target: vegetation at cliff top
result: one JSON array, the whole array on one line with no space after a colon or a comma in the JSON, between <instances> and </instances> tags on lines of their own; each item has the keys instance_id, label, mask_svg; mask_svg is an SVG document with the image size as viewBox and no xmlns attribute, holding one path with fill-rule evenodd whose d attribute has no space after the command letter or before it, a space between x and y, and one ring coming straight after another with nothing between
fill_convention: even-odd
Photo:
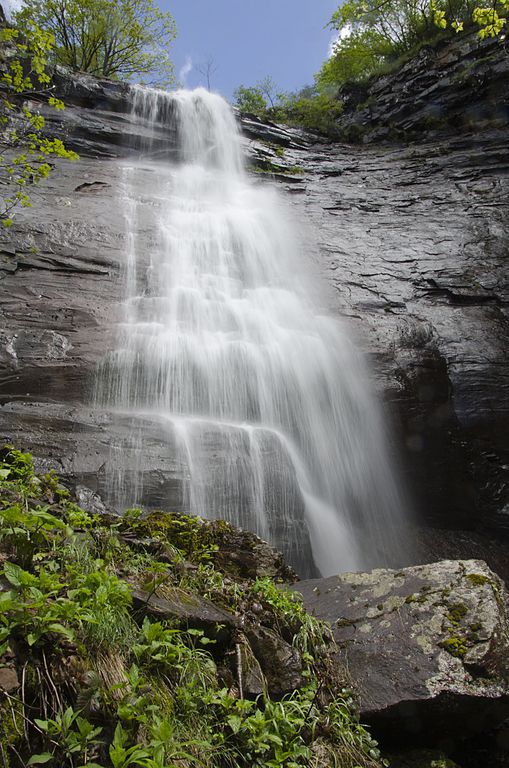
<instances>
[{"instance_id":1,"label":"vegetation at cliff top","mask_svg":"<svg viewBox=\"0 0 509 768\"><path fill-rule=\"evenodd\" d=\"M154 0L24 0L23 8L15 16L16 23L22 30L33 22L52 35L55 41L55 60L75 71L87 72L99 77L145 80L153 84L168 85L174 81L173 66L169 53L169 48L176 35L175 21L170 13L161 11Z\"/></svg>"},{"instance_id":2,"label":"vegetation at cliff top","mask_svg":"<svg viewBox=\"0 0 509 768\"><path fill-rule=\"evenodd\" d=\"M353 715L351 693L338 679L337 666L328 662L329 629L305 612L299 599L266 577L242 578L214 565L225 536L232 530L225 522L207 523L196 518L161 513L145 516L133 509L123 517L90 515L75 504L54 475L36 475L31 457L6 445L0 452L0 763L9 768L45 765L63 768L191 767L288 768L330 766L345 768L375 768L382 764L376 744ZM252 654L246 634L258 628L292 644L302 663L301 685L280 698L269 695L270 679L259 696L247 695L244 660ZM151 601L157 598L159 607L175 590L191 604L204 596L232 614L231 626L214 624L198 627L191 622L151 614Z\"/></svg>"},{"instance_id":3,"label":"vegetation at cliff top","mask_svg":"<svg viewBox=\"0 0 509 768\"><path fill-rule=\"evenodd\" d=\"M346 0L333 15L328 26L338 34L331 54L315 77L315 86L309 86L294 94L282 94L269 76L251 87L239 86L234 93L235 105L243 112L254 114L262 118L297 125L332 136L336 134L336 120L343 110L338 94L341 87L349 83L363 82L374 76L396 69L418 52L423 45L435 43L464 31L477 29L480 39L501 35L507 22L504 15L509 9L509 0L498 0L488 8L479 6L476 0L363 0Z\"/></svg>"},{"instance_id":4,"label":"vegetation at cliff top","mask_svg":"<svg viewBox=\"0 0 509 768\"><path fill-rule=\"evenodd\" d=\"M68 150L60 139L48 137L43 133L45 122L37 107L27 102L45 103L57 110L65 108L63 102L53 96L51 89L51 79L47 71L47 60L53 50L54 40L52 34L41 29L32 22L27 22L26 34L22 35L19 30L7 27L0 29L0 222L7 227L12 225L16 206L29 207L31 203L28 188L46 178L52 169L50 157L73 159L78 157L76 153Z\"/></svg>"},{"instance_id":5,"label":"vegetation at cliff top","mask_svg":"<svg viewBox=\"0 0 509 768\"><path fill-rule=\"evenodd\" d=\"M253 114L261 118L298 126L327 135L335 135L335 120L341 113L343 109L341 102L327 94L318 92L317 88L307 87L294 94L279 93L271 78L267 77L252 87L239 86L234 93L235 104L241 112Z\"/></svg>"},{"instance_id":6,"label":"vegetation at cliff top","mask_svg":"<svg viewBox=\"0 0 509 768\"><path fill-rule=\"evenodd\" d=\"M414 54L423 45L463 31L477 29L480 39L500 34L507 22L502 14L509 10L509 0L497 0L487 8L479 6L477 0L368 0L346 0L332 16L329 25L338 35L332 54L322 67L316 78L317 87L320 93L336 93L338 87L347 82L358 81L380 73L391 67L397 67L401 60Z\"/></svg>"}]
</instances>

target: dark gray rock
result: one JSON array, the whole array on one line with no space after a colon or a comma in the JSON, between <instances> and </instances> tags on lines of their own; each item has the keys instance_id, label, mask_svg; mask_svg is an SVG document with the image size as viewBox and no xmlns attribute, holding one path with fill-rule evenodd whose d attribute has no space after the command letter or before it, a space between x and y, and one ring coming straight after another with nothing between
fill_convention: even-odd
<instances>
[{"instance_id":1,"label":"dark gray rock","mask_svg":"<svg viewBox=\"0 0 509 768\"><path fill-rule=\"evenodd\" d=\"M509 125L509 96L506 85L509 69L506 39L502 36L481 41L476 31L439 41L424 47L397 71L374 79L367 84L349 86L339 93L345 104L345 109L338 121L338 129L346 138L367 143L415 138L419 140L483 131L501 127L506 131Z\"/></svg>"},{"instance_id":2,"label":"dark gray rock","mask_svg":"<svg viewBox=\"0 0 509 768\"><path fill-rule=\"evenodd\" d=\"M507 234L509 152L504 131L406 147L357 147L316 143L304 133L243 118L246 152L255 165L262 160L282 168L281 173L256 175L257 182L276 184L287 193L290 212L302 225L302 241L315 273L320 273L323 309L343 318L371 362L374 386L385 399L396 426L391 449L400 456L404 483L410 488L422 525L509 536L509 424ZM72 485L83 484L109 502L114 496L124 508L140 502L150 508L183 509L187 471L176 459L171 435L149 419L108 414L94 406L95 372L115 342L124 288L125 238L123 190L124 158L142 146L149 128L129 117L128 89L119 83L61 74L67 110L47 115L49 132L57 131L82 153L79 163L59 162L54 174L38 188L34 208L18 212L12 230L0 232L0 438L34 452L40 467L53 468ZM146 205L138 225L147 260L158 245L153 236L155 207ZM174 149L172 130L151 137L153 152L168 156ZM138 471L144 498L135 499L127 479ZM140 167L140 197L150 193L150 172ZM449 544L442 554L438 535L430 552L434 558L455 555ZM127 468L114 488L109 478L117 475L119 455ZM145 448L140 467L135 435L143 433ZM470 551L461 550L461 556L480 554L473 536ZM283 169L296 166L305 172L292 178ZM283 158L273 145L285 148ZM498 563L505 559L503 543Z\"/></svg>"},{"instance_id":3,"label":"dark gray rock","mask_svg":"<svg viewBox=\"0 0 509 768\"><path fill-rule=\"evenodd\" d=\"M132 594L134 607L138 613L149 616L157 621L168 620L176 620L194 628L199 628L217 633L217 625L226 626L230 631L237 626L238 621L235 615L217 606L208 600L175 587L164 587L164 597L159 594L147 593L139 589L133 589ZM159 588L160 593L163 588Z\"/></svg>"},{"instance_id":4,"label":"dark gray rock","mask_svg":"<svg viewBox=\"0 0 509 768\"><path fill-rule=\"evenodd\" d=\"M301 658L297 650L284 640L274 630L261 626L249 626L245 628L245 635L266 679L270 696L281 696L294 690L303 684L303 671Z\"/></svg>"},{"instance_id":5,"label":"dark gray rock","mask_svg":"<svg viewBox=\"0 0 509 768\"><path fill-rule=\"evenodd\" d=\"M287 198L296 218L303 222L303 241L322 277L323 303L328 312L341 316L370 360L376 389L383 395L396 427L393 450L400 458L401 469L421 521L438 528L498 531L507 538L509 499L509 375L508 283L505 275L508 239L504 223L509 210L508 152L505 132L406 147L316 146L305 151L286 150L287 159L304 168L304 194Z\"/></svg>"},{"instance_id":6,"label":"dark gray rock","mask_svg":"<svg viewBox=\"0 0 509 768\"><path fill-rule=\"evenodd\" d=\"M2 667L0 670L0 691L8 693L11 693L17 690L20 686L20 682L16 671L14 667ZM1 12L1 6L0 9Z\"/></svg>"},{"instance_id":7,"label":"dark gray rock","mask_svg":"<svg viewBox=\"0 0 509 768\"><path fill-rule=\"evenodd\" d=\"M462 768L456 762L447 757L444 753L434 750L412 750L402 754L390 755L389 760L391 768Z\"/></svg>"},{"instance_id":8,"label":"dark gray rock","mask_svg":"<svg viewBox=\"0 0 509 768\"><path fill-rule=\"evenodd\" d=\"M283 555L253 533L228 526L228 527L221 526L214 538L219 548L213 556L214 565L220 570L236 578L247 579L254 579L267 577L288 583L296 581L297 577L292 568L286 564ZM213 522L209 524L214 532L218 526Z\"/></svg>"},{"instance_id":9,"label":"dark gray rock","mask_svg":"<svg viewBox=\"0 0 509 768\"><path fill-rule=\"evenodd\" d=\"M94 515L99 514L99 515L110 514L111 512L104 504L100 496L89 488L81 485L77 485L74 490L76 501L80 507L90 514Z\"/></svg>"},{"instance_id":10,"label":"dark gray rock","mask_svg":"<svg viewBox=\"0 0 509 768\"><path fill-rule=\"evenodd\" d=\"M400 744L406 738L417 744L443 747L450 743L493 728L509 715L509 597L502 582L482 561L466 560L441 562L400 570L376 570L369 573L352 573L298 584L306 608L319 618L330 622L338 648L338 660L346 664L358 691L362 720L372 724L376 733L384 735L386 746L394 739Z\"/></svg>"},{"instance_id":11,"label":"dark gray rock","mask_svg":"<svg viewBox=\"0 0 509 768\"><path fill-rule=\"evenodd\" d=\"M242 673L242 693L249 698L255 698L267 691L267 682L262 671L261 665L247 642L243 642L238 644L238 650L240 654L240 662Z\"/></svg>"}]
</instances>

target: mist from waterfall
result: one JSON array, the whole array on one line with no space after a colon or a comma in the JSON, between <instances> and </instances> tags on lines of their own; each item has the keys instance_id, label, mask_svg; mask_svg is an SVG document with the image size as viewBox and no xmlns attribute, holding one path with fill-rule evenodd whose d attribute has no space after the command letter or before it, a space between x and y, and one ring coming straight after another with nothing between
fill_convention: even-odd
<instances>
[{"instance_id":1,"label":"mist from waterfall","mask_svg":"<svg viewBox=\"0 0 509 768\"><path fill-rule=\"evenodd\" d=\"M252 182L244 173L239 132L232 111L222 98L202 89L170 93L140 88L133 89L133 117L145 127L146 143L144 155L125 164L123 200L127 225L126 294L117 345L98 371L96 402L123 418L129 416L156 425L182 478L182 510L208 518L223 518L266 539L281 550L302 575L364 569L395 562L402 509L387 453L380 411L369 390L364 362L338 320L320 315L313 305L302 254L280 198L271 185ZM118 506L144 504L144 482L142 469L126 465L122 446L118 446L111 477L113 500ZM175 154L158 154L157 136L163 131L174 134ZM144 449L144 432L133 427L130 446L142 460ZM147 209L151 217L151 227L141 225Z\"/></svg>"}]
</instances>

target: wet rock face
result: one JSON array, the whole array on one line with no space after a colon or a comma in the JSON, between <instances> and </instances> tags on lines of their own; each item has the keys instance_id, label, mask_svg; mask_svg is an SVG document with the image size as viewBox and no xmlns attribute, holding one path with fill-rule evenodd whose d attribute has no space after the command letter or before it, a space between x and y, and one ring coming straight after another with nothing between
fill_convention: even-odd
<instances>
[{"instance_id":1,"label":"wet rock face","mask_svg":"<svg viewBox=\"0 0 509 768\"><path fill-rule=\"evenodd\" d=\"M508 493L509 359L508 286L506 276L508 238L504 222L507 216L509 154L504 131L480 136L404 147L309 146L305 151L287 149L285 160L304 169L298 185L285 186L289 202L299 220L311 223L303 237L321 275L326 310L344 318L369 358L377 388L383 395L397 427L396 443L407 485L422 521L437 528L495 529L500 537L507 528ZM439 549L432 552L435 560L444 556Z\"/></svg>"},{"instance_id":2,"label":"wet rock face","mask_svg":"<svg viewBox=\"0 0 509 768\"><path fill-rule=\"evenodd\" d=\"M382 76L366 85L357 84L344 89L340 96L344 100L345 110L338 122L340 133L352 140L370 143L390 140L427 139L501 127L507 129L509 125L509 96L506 85L509 72L506 39L497 37L481 41L475 32L425 46L396 72Z\"/></svg>"},{"instance_id":3,"label":"wet rock face","mask_svg":"<svg viewBox=\"0 0 509 768\"><path fill-rule=\"evenodd\" d=\"M332 624L338 648L338 658L345 662L356 685L361 703L361 720L370 722L389 746L391 739L447 749L451 744L495 727L509 715L509 596L502 582L481 560L439 562L400 570L376 570L369 573L356 573L298 583L306 609Z\"/></svg>"},{"instance_id":4,"label":"wet rock face","mask_svg":"<svg viewBox=\"0 0 509 768\"><path fill-rule=\"evenodd\" d=\"M297 130L271 126L244 119L247 162L266 172L255 175L258 183L275 183L286 196L291 215L302 225L303 248L320 278L318 289L324 309L346 321L370 361L374 385L386 401L395 423L394 452L400 455L404 478L424 525L447 529L491 530L499 538L508 529L509 406L507 288L507 227L509 150L504 132L403 147L365 147L323 144ZM48 131L61 135L82 154L79 163L59 162L55 173L37 188L33 208L19 213L12 230L0 232L0 438L32 451L44 469L54 468L69 483L84 485L110 503L112 490L110 481L120 458L130 472L141 472L147 507L183 508L187 469L176 461L170 437L148 419L107 414L93 407L95 373L103 357L113 348L120 318L126 248L123 176L127 156L142 143L147 126L130 118L125 86L82 76L62 77L61 90L68 106L63 113L48 113ZM450 535L444 552L439 533L421 559L456 556ZM155 245L151 236L153 215L148 206L139 224L147 245L146 259ZM156 153L172 154L172 130L152 138ZM143 432L145 449L140 467L136 439ZM469 549L458 556L476 556L475 540ZM125 507L133 503L132 496L121 500Z\"/></svg>"},{"instance_id":5,"label":"wet rock face","mask_svg":"<svg viewBox=\"0 0 509 768\"><path fill-rule=\"evenodd\" d=\"M251 649L260 666L261 670L267 681L271 695L281 696L301 686L304 682L302 662L298 651L283 639L274 631L262 626L246 627L245 633Z\"/></svg>"}]
</instances>

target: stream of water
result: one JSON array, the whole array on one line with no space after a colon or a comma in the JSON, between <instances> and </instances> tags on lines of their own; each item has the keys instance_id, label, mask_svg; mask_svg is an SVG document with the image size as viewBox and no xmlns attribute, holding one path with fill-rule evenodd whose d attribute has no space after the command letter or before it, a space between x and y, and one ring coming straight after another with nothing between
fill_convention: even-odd
<instances>
[{"instance_id":1,"label":"stream of water","mask_svg":"<svg viewBox=\"0 0 509 768\"><path fill-rule=\"evenodd\" d=\"M224 518L259 535L283 551L291 563L304 575L364 569L393 562L401 511L397 489L389 463L380 411L369 390L364 362L338 320L318 314L308 289L302 254L282 203L271 185L251 182L244 170L239 132L232 111L223 99L204 90L164 93L142 88L133 90L133 118L143 122L147 133L146 156L126 164L123 203L127 222L126 296L117 345L100 369L96 400L113 412L152 421L167 437L181 475L182 509L209 518ZM117 505L144 503L143 473L122 466L122 449L112 484ZM174 133L176 156L158 156L151 128ZM144 229L140 224L141 211L151 207L152 226ZM144 439L142 430L133 437L143 457ZM141 167L146 181L142 194L137 184Z\"/></svg>"}]
</instances>

